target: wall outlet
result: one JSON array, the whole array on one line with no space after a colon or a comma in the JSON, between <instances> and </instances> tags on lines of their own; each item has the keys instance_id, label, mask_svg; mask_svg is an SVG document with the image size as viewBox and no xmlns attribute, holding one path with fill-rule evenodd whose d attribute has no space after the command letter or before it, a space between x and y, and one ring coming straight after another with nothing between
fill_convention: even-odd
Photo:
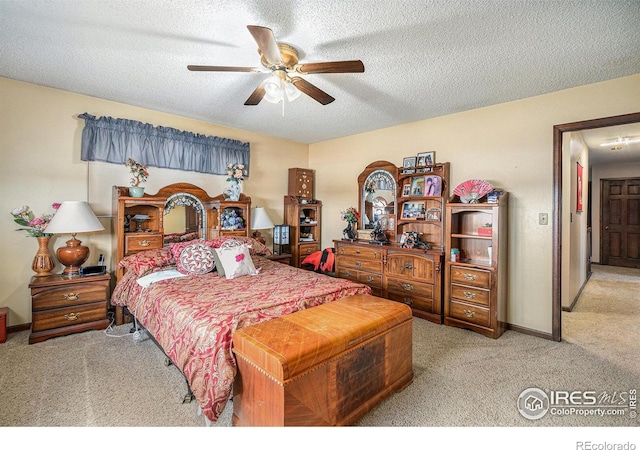
<instances>
[{"instance_id":1,"label":"wall outlet","mask_svg":"<svg viewBox=\"0 0 640 450\"><path fill-rule=\"evenodd\" d=\"M548 213L539 213L539 224L542 225L548 225Z\"/></svg>"}]
</instances>

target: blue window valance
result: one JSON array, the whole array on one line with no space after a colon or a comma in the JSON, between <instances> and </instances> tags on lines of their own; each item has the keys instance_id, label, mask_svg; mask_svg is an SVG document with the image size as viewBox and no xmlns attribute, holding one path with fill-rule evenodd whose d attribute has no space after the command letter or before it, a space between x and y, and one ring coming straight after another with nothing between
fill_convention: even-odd
<instances>
[{"instance_id":1,"label":"blue window valance","mask_svg":"<svg viewBox=\"0 0 640 450\"><path fill-rule=\"evenodd\" d=\"M228 164L244 164L249 175L250 143L236 140L204 135L172 128L152 125L132 120L108 117L97 118L87 113L82 113L78 117L85 120L85 126L82 132L81 159L85 161L98 161L117 164L124 164L128 158L149 166L220 175L227 175L226 168Z\"/></svg>"}]
</instances>

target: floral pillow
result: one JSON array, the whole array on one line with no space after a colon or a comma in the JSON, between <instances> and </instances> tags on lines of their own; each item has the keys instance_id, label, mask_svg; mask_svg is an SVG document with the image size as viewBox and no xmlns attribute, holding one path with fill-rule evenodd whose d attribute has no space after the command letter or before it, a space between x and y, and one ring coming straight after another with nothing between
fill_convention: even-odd
<instances>
[{"instance_id":1,"label":"floral pillow","mask_svg":"<svg viewBox=\"0 0 640 450\"><path fill-rule=\"evenodd\" d=\"M218 268L220 276L222 271L227 279L231 279L246 275L257 275L258 271L253 264L249 250L249 246L245 243L230 240L230 241L223 243L221 247L213 250L217 255L218 265L219 263L223 269Z\"/></svg>"},{"instance_id":2,"label":"floral pillow","mask_svg":"<svg viewBox=\"0 0 640 450\"><path fill-rule=\"evenodd\" d=\"M194 274L199 275L211 272L215 267L215 262L212 249L207 245L202 242L196 242L188 245L183 248L176 263L176 269L183 274Z\"/></svg>"},{"instance_id":3,"label":"floral pillow","mask_svg":"<svg viewBox=\"0 0 640 450\"><path fill-rule=\"evenodd\" d=\"M139 277L151 269L174 264L175 260L169 248L164 247L160 249L153 249L147 250L130 255L124 258L119 262L118 266L125 269L127 272L132 271Z\"/></svg>"}]
</instances>

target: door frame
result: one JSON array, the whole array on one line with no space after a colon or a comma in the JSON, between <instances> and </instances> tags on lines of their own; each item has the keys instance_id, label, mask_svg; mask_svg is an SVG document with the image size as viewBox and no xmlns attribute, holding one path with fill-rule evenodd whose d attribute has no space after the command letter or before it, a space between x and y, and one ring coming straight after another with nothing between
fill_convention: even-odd
<instances>
[{"instance_id":1,"label":"door frame","mask_svg":"<svg viewBox=\"0 0 640 450\"><path fill-rule=\"evenodd\" d=\"M561 294L561 272L562 262L561 258L562 240L562 151L563 133L640 122L640 112L583 121L562 124L553 126L553 213L552 222L553 226L552 275L552 340L561 342L561 317L562 313Z\"/></svg>"}]
</instances>

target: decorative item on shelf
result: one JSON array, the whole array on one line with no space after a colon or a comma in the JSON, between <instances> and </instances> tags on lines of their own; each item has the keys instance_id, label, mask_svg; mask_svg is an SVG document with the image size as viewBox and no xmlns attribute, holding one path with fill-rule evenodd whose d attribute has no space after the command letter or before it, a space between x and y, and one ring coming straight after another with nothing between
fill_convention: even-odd
<instances>
[{"instance_id":1,"label":"decorative item on shelf","mask_svg":"<svg viewBox=\"0 0 640 450\"><path fill-rule=\"evenodd\" d=\"M232 208L225 208L221 215L221 225L222 229L227 230L231 230L242 229L245 227L244 223L244 219L237 213L236 209Z\"/></svg>"},{"instance_id":2,"label":"decorative item on shelf","mask_svg":"<svg viewBox=\"0 0 640 450\"><path fill-rule=\"evenodd\" d=\"M459 184L453 191L455 195L458 195L462 203L478 203L481 198L495 189L488 181L476 179L471 179Z\"/></svg>"},{"instance_id":3,"label":"decorative item on shelf","mask_svg":"<svg viewBox=\"0 0 640 450\"><path fill-rule=\"evenodd\" d=\"M223 193L226 198L232 201L238 201L240 197L241 189L240 182L242 182L247 174L244 164L233 163L235 164L227 164L227 177L226 181L230 183Z\"/></svg>"},{"instance_id":4,"label":"decorative item on shelf","mask_svg":"<svg viewBox=\"0 0 640 450\"><path fill-rule=\"evenodd\" d=\"M261 207L254 207L251 212L251 229L253 230L252 237L263 244L266 244L266 240L261 234L259 230L272 229L274 226L265 209Z\"/></svg>"},{"instance_id":5,"label":"decorative item on shelf","mask_svg":"<svg viewBox=\"0 0 640 450\"><path fill-rule=\"evenodd\" d=\"M357 240L357 226L356 224L360 217L359 213L354 207L350 207L341 212L341 219L347 222L347 227L343 229L343 234L345 239L348 240L353 241Z\"/></svg>"},{"instance_id":6,"label":"decorative item on shelf","mask_svg":"<svg viewBox=\"0 0 640 450\"><path fill-rule=\"evenodd\" d=\"M130 220L137 223L136 232L144 232L145 230L142 226L142 224L150 219L150 215L136 214Z\"/></svg>"},{"instance_id":7,"label":"decorative item on shelf","mask_svg":"<svg viewBox=\"0 0 640 450\"><path fill-rule=\"evenodd\" d=\"M388 240L380 221L375 223L374 230L370 233L371 239L370 243L382 245L388 244Z\"/></svg>"},{"instance_id":8,"label":"decorative item on shelf","mask_svg":"<svg viewBox=\"0 0 640 450\"><path fill-rule=\"evenodd\" d=\"M51 207L55 210L53 214L44 214L40 217L36 217L28 206L23 206L10 211L13 217L15 222L23 227L16 230L24 230L31 236L37 238L39 247L32 263L32 269L38 277L51 275L51 272L55 266L55 262L48 246L52 234L45 231L60 206L60 203L53 203Z\"/></svg>"},{"instance_id":9,"label":"decorative item on shelf","mask_svg":"<svg viewBox=\"0 0 640 450\"><path fill-rule=\"evenodd\" d=\"M146 182L149 175L147 168L149 166L136 162L133 158L128 158L125 164L130 170L132 177L130 181L131 185L129 189L130 196L133 197L140 198L144 196L144 187L139 184Z\"/></svg>"},{"instance_id":10,"label":"decorative item on shelf","mask_svg":"<svg viewBox=\"0 0 640 450\"><path fill-rule=\"evenodd\" d=\"M273 250L275 254L280 255L284 253L289 253L290 237L290 229L289 225L280 224L282 225L274 225L274 233Z\"/></svg>"},{"instance_id":11,"label":"decorative item on shelf","mask_svg":"<svg viewBox=\"0 0 640 450\"><path fill-rule=\"evenodd\" d=\"M419 249L428 250L431 248L429 244L421 240L420 237L421 233L414 231L406 231L401 237L400 244L401 242L401 247L406 248L415 248Z\"/></svg>"},{"instance_id":12,"label":"decorative item on shelf","mask_svg":"<svg viewBox=\"0 0 640 450\"><path fill-rule=\"evenodd\" d=\"M47 231L52 234L72 234L72 239L66 241L67 246L58 248L57 253L57 257L61 264L66 266L63 273L70 276L77 275L79 271L79 267L86 261L89 255L89 248L80 244L82 242L75 237L77 233L84 233L95 232L104 230L104 228L86 202L78 201L65 201L60 206L57 212L47 227Z\"/></svg>"},{"instance_id":13,"label":"decorative item on shelf","mask_svg":"<svg viewBox=\"0 0 640 450\"><path fill-rule=\"evenodd\" d=\"M477 232L479 236L492 236L492 225L491 223L487 223L483 226L478 228Z\"/></svg>"},{"instance_id":14,"label":"decorative item on shelf","mask_svg":"<svg viewBox=\"0 0 640 450\"><path fill-rule=\"evenodd\" d=\"M487 202L490 203L498 203L500 197L503 193L504 191L500 189L494 189L494 190L488 193L487 196Z\"/></svg>"}]
</instances>

